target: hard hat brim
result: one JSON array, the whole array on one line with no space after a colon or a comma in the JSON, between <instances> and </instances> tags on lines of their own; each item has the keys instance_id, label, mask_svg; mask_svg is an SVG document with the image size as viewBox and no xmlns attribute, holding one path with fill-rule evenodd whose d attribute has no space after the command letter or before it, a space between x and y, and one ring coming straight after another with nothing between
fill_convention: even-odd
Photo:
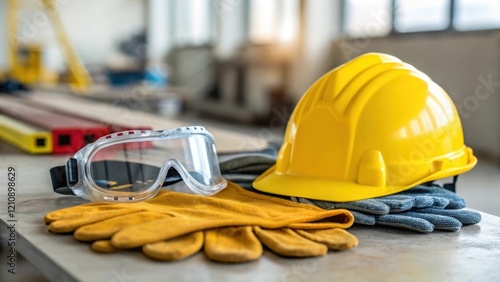
<instances>
[{"instance_id":1,"label":"hard hat brim","mask_svg":"<svg viewBox=\"0 0 500 282\"><path fill-rule=\"evenodd\" d=\"M254 188L260 191L268 193L287 196L302 197L310 199L339 202L344 202L355 201L384 196L400 192L429 181L445 178L451 175L458 175L466 172L472 169L477 163L477 157L471 156L468 164L460 167L454 167L436 172L414 183L403 186L392 186L378 187L361 185L354 182L348 182L344 181L320 178L316 178L285 174L276 173L274 165L256 179L252 184Z\"/></svg>"}]
</instances>

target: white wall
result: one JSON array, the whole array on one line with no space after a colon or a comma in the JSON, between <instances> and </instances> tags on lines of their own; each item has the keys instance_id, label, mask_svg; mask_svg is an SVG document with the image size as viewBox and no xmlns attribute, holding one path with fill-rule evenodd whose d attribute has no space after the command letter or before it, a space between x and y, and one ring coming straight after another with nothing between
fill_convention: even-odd
<instances>
[{"instance_id":1,"label":"white wall","mask_svg":"<svg viewBox=\"0 0 500 282\"><path fill-rule=\"evenodd\" d=\"M214 0L214 11L215 23L217 31L217 41L215 47L215 53L217 57L224 59L232 57L234 53L246 40L245 22L246 4L243 0Z\"/></svg>"},{"instance_id":2,"label":"white wall","mask_svg":"<svg viewBox=\"0 0 500 282\"><path fill-rule=\"evenodd\" d=\"M119 41L145 29L145 0L108 0L104 1L92 0L55 0L59 4L60 14L68 35L83 61L88 65L101 64L106 61ZM42 13L38 1L23 0L19 2L21 7L19 23L18 37L21 41L42 43L47 49L51 50L59 46L54 34L52 26L47 15ZM0 63L4 60L5 52L2 52ZM1 0L0 5L5 5L6 0ZM5 24L2 16L0 26Z\"/></svg>"},{"instance_id":3,"label":"white wall","mask_svg":"<svg viewBox=\"0 0 500 282\"><path fill-rule=\"evenodd\" d=\"M147 2L147 9L148 13L147 20L147 38L148 42L147 49L148 59L155 61L162 61L168 53L172 47L172 36L170 22L171 9L170 1L164 0L151 0Z\"/></svg>"},{"instance_id":4,"label":"white wall","mask_svg":"<svg viewBox=\"0 0 500 282\"><path fill-rule=\"evenodd\" d=\"M500 157L500 37L500 33L492 32L470 32L472 33L448 34L426 34L397 36L382 38L340 41L335 52L336 56L335 65L340 64L354 57L367 52L384 52L395 56L413 65L428 75L447 91L457 107L463 124L466 143L479 153ZM492 85L486 86L484 81L493 80Z\"/></svg>"},{"instance_id":5,"label":"white wall","mask_svg":"<svg viewBox=\"0 0 500 282\"><path fill-rule=\"evenodd\" d=\"M304 93L315 81L332 68L331 52L333 39L339 36L341 29L340 22L341 8L340 1L322 0L309 0L305 2L305 16L304 39L300 48L300 53L293 62L289 87L293 100L297 102Z\"/></svg>"}]
</instances>

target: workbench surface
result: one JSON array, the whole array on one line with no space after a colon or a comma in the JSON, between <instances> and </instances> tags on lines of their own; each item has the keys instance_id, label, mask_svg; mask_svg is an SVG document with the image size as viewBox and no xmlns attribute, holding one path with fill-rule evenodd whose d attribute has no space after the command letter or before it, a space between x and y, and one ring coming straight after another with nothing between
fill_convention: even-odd
<instances>
[{"instance_id":1,"label":"workbench surface","mask_svg":"<svg viewBox=\"0 0 500 282\"><path fill-rule=\"evenodd\" d=\"M57 235L48 232L43 220L45 214L54 210L87 202L75 196L65 196L52 193L49 168L64 164L69 156L58 155L31 156L26 154L8 153L0 150L0 192L0 236L7 240L10 236L9 225L15 223L16 239L16 250L52 281L336 281L364 281L368 280L383 281L500 281L500 218L486 213L481 213L483 219L479 224L464 227L458 232L438 232L423 234L390 228L355 226L348 230L359 239L359 247L341 252L330 252L324 257L301 259L282 258L267 250L258 261L240 264L225 264L209 261L201 253L180 262L160 262L147 259L138 249L111 254L99 254L90 250L89 244L78 242L70 235ZM218 143L218 150L251 149L263 146L263 142L228 132L215 130L214 134ZM7 169L12 166L17 170L16 179L15 222L9 220L7 208ZM154 127L174 127L181 124L150 115L143 120L156 123ZM129 112L126 119L140 119L142 114Z\"/></svg>"}]
</instances>

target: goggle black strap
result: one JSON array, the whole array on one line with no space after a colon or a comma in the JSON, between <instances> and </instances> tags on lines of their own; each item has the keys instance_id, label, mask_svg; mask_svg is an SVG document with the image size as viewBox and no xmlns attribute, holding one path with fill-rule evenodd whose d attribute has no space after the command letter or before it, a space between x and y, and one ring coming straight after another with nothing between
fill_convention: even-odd
<instances>
[{"instance_id":1,"label":"goggle black strap","mask_svg":"<svg viewBox=\"0 0 500 282\"><path fill-rule=\"evenodd\" d=\"M68 195L74 195L73 191L68 187L67 188L66 171L65 166L58 166L50 169L50 174L52 183L53 191L59 194Z\"/></svg>"},{"instance_id":2,"label":"goggle black strap","mask_svg":"<svg viewBox=\"0 0 500 282\"><path fill-rule=\"evenodd\" d=\"M453 180L452 183L447 183L443 185L443 189L444 188L452 192L456 192L456 184L458 179L458 175L454 175L456 176L453 176Z\"/></svg>"},{"instance_id":3,"label":"goggle black strap","mask_svg":"<svg viewBox=\"0 0 500 282\"><path fill-rule=\"evenodd\" d=\"M456 184L458 179L458 175L454 175L456 176L453 176L453 179L451 183L447 183L442 185L443 188L455 193L456 193ZM433 183L435 182L434 181L430 181L425 183L424 183L421 185L428 186L437 185Z\"/></svg>"},{"instance_id":4,"label":"goggle black strap","mask_svg":"<svg viewBox=\"0 0 500 282\"><path fill-rule=\"evenodd\" d=\"M50 172L53 191L59 194L66 195L74 195L73 190L67 186L69 182L69 184L73 185L78 183L78 170L77 163L76 159L70 158L65 166L59 166L51 168ZM183 180L180 175L175 169L171 168L168 172L165 180L163 186L172 185ZM140 165L146 167L153 168L153 166L142 164ZM126 162L113 161L113 163L124 163Z\"/></svg>"}]
</instances>

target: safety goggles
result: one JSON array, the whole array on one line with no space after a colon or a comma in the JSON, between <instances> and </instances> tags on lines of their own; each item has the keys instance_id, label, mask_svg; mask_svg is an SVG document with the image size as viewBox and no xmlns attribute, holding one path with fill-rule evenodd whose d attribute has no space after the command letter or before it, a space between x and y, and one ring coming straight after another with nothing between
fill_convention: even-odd
<instances>
[{"instance_id":1,"label":"safety goggles","mask_svg":"<svg viewBox=\"0 0 500 282\"><path fill-rule=\"evenodd\" d=\"M69 159L65 167L56 167L51 170L53 188L57 193L66 194L73 194L94 201L108 201L131 202L141 201L154 197L162 187L183 180L188 188L197 194L209 196L215 194L226 187L227 181L221 176L214 138L205 128L198 126L192 126L165 130L135 130L118 132L103 137L92 143L87 145Z\"/></svg>"}]
</instances>

